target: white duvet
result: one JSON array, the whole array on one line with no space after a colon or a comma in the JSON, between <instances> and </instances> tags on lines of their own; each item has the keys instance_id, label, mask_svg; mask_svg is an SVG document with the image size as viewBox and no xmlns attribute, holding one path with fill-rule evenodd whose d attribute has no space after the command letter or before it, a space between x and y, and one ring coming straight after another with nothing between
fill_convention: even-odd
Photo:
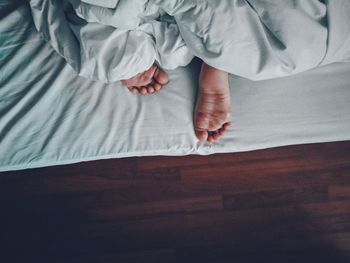
<instances>
[{"instance_id":1,"label":"white duvet","mask_svg":"<svg viewBox=\"0 0 350 263\"><path fill-rule=\"evenodd\" d=\"M82 76L106 82L111 82L129 78L147 69L155 62L165 69L172 69L189 64L194 56L198 57L215 67L236 75L255 80L274 78L293 74L350 57L350 0L287 0L281 1L269 0L108 0L29 0L36 27L67 62Z\"/></svg>"}]
</instances>

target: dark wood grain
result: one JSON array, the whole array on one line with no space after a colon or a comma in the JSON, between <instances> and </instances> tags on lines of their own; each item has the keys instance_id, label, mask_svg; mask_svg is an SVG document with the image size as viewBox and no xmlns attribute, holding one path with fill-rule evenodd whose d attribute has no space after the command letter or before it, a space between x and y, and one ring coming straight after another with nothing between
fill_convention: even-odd
<instances>
[{"instance_id":1,"label":"dark wood grain","mask_svg":"<svg viewBox=\"0 0 350 263\"><path fill-rule=\"evenodd\" d=\"M146 262L326 262L350 262L350 142L339 142L285 147L244 153L222 154L207 156L164 157L149 157L106 160L37 169L0 173L0 262Z\"/></svg>"}]
</instances>

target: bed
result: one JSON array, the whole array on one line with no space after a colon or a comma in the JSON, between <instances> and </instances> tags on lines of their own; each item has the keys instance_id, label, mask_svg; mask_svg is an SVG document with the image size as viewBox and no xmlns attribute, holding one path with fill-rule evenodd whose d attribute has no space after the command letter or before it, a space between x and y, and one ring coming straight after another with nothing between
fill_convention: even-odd
<instances>
[{"instance_id":1,"label":"bed","mask_svg":"<svg viewBox=\"0 0 350 263\"><path fill-rule=\"evenodd\" d=\"M252 81L232 75L230 79L233 106L232 111L232 128L226 137L214 143L202 143L197 141L193 129L193 111L200 63L195 59L189 66L169 71L171 83L157 95L147 96L135 96L119 83L106 84L81 77L47 44L37 32L33 24L28 4L22 1L0 2L0 171L16 170L73 163L101 159L137 156L206 154L248 151L286 145L350 140L350 61L332 64L292 76L270 80Z\"/></svg>"}]
</instances>

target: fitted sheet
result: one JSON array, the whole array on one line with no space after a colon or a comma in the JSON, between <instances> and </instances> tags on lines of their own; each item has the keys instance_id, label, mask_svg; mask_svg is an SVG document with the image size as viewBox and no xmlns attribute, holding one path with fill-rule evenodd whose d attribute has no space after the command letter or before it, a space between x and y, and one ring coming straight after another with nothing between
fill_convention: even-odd
<instances>
[{"instance_id":1,"label":"fitted sheet","mask_svg":"<svg viewBox=\"0 0 350 263\"><path fill-rule=\"evenodd\" d=\"M230 77L232 104L232 116L233 127L226 137L214 143L202 143L197 141L193 129L192 120L200 62L195 60L189 66L169 71L171 82L165 89L155 95L141 97L132 94L118 83L105 84L80 77L43 39L37 32L33 24L27 4L20 2L7 6L0 4L0 171L14 170L63 164L100 159L134 156L204 154L247 151L285 145L350 140L350 62L332 64L293 76L271 80L253 81L235 76Z\"/></svg>"}]
</instances>

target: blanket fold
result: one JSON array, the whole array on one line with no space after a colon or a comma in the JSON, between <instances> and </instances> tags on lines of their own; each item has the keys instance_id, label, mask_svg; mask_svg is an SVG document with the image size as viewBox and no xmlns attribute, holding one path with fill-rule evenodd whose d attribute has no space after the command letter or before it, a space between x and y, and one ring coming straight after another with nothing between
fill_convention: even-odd
<instances>
[{"instance_id":1,"label":"blanket fold","mask_svg":"<svg viewBox=\"0 0 350 263\"><path fill-rule=\"evenodd\" d=\"M30 0L31 7L36 27L67 62L82 76L106 82L111 82L129 78L149 68L155 62L167 70L187 65L194 56L199 57L209 65L252 80L259 80L287 76L308 70L321 65L348 59L350 55L350 2L346 0L331 1L317 0L288 0L284 1L264 0L225 0L221 1L199 0L113 0L106 1L93 0Z\"/></svg>"}]
</instances>

